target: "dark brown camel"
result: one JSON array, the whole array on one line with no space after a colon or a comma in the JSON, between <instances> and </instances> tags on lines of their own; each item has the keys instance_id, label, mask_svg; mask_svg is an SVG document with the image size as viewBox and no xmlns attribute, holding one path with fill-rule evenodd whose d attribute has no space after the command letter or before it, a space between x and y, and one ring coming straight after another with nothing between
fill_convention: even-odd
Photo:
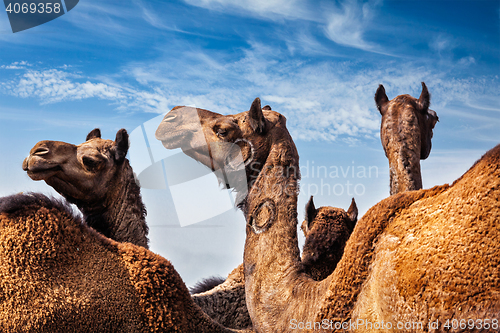
<instances>
[{"instance_id":1,"label":"dark brown camel","mask_svg":"<svg viewBox=\"0 0 500 333\"><path fill-rule=\"evenodd\" d=\"M21 333L88 332L112 333L119 332L234 332L214 322L195 305L184 283L169 261L140 246L129 243L119 243L103 236L87 226L79 217L75 217L69 205L39 194L21 194L0 198L0 331Z\"/></svg>"},{"instance_id":2,"label":"dark brown camel","mask_svg":"<svg viewBox=\"0 0 500 333\"><path fill-rule=\"evenodd\" d=\"M115 141L101 139L100 129L95 129L88 134L85 142L79 145L56 141L40 141L31 149L30 154L23 162L23 168L33 180L43 180L69 201L77 205L84 215L87 224L107 237L120 242L129 242L148 248L148 228L145 221L146 211L140 193L140 188L135 179L132 169L126 156L129 146L128 134L124 128L117 132Z\"/></svg>"},{"instance_id":3,"label":"dark brown camel","mask_svg":"<svg viewBox=\"0 0 500 333\"><path fill-rule=\"evenodd\" d=\"M422 182L420 166L420 159L425 159L429 156L431 149L431 140L433 136L433 129L438 119L436 112L429 109L430 101L430 95L424 82L422 82L422 90L419 100L409 95L400 95L389 101L385 92L383 85L379 85L375 95L376 105L382 116L381 127L381 140L386 155L389 160L390 180L390 195L411 190L417 190L422 188Z\"/></svg>"},{"instance_id":4,"label":"dark brown camel","mask_svg":"<svg viewBox=\"0 0 500 333\"><path fill-rule=\"evenodd\" d=\"M179 147L207 166L223 168L229 154L227 142L232 142L242 146L241 151L247 172L248 195L240 202L247 222L244 258L245 289L248 310L257 332L289 332L300 327L310 331L345 331L350 321L384 318L395 327L399 320L423 320L423 328L417 327L412 331L425 332L432 319L443 323L446 319L493 318L500 312L500 276L497 272L500 261L500 230L497 222L500 217L500 145L489 152L451 186L445 185L428 190L410 191L387 198L370 209L357 223L344 249L344 254L333 273L321 281L314 281L302 271L297 240L298 153L285 125L285 118L278 113L260 109L260 100L256 99L248 112L225 116L197 108L196 119L179 116L180 108L172 110L158 128L156 135L168 149ZM361 324L354 330L367 331ZM205 145L196 140L206 140Z\"/></svg>"},{"instance_id":5,"label":"dark brown camel","mask_svg":"<svg viewBox=\"0 0 500 333\"><path fill-rule=\"evenodd\" d=\"M342 257L345 245L353 230L357 220L358 210L353 197L350 207L347 212L342 209L333 207L326 206L316 209L312 195L306 206L306 215L301 227L305 237L305 242L302 253L302 264L306 273L311 276L314 280L319 281L327 277L331 274Z\"/></svg>"}]
</instances>

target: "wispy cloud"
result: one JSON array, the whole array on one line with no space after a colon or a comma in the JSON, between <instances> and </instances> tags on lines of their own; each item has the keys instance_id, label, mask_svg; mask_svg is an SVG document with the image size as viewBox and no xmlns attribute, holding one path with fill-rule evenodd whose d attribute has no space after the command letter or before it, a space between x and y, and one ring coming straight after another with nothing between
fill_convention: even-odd
<instances>
[{"instance_id":1,"label":"wispy cloud","mask_svg":"<svg viewBox=\"0 0 500 333\"><path fill-rule=\"evenodd\" d=\"M213 10L244 16L255 17L269 21L284 20L300 20L313 22L322 33L329 39L339 45L356 48L367 51L378 52L383 52L375 43L366 39L365 32L372 27L372 20L381 1L375 0L364 2L357 0L333 1L320 4L314 4L305 1L269 0L252 1L248 0L241 1L235 0L184 0L189 4ZM290 32L283 34L283 38L287 41L288 46L293 53L296 47L304 50L310 47L317 51L324 51L324 46L319 45L313 36L303 33L303 26L290 36ZM304 41L307 45L302 45Z\"/></svg>"},{"instance_id":2,"label":"wispy cloud","mask_svg":"<svg viewBox=\"0 0 500 333\"><path fill-rule=\"evenodd\" d=\"M125 86L113 85L101 82L91 82L91 79L82 76L81 74L64 71L59 69L33 70L28 69L20 78L4 82L0 82L0 87L5 93L24 98L38 98L42 104L56 103L63 101L70 101L94 98L111 101L119 110L128 109L159 113L167 111L169 103L166 98L157 90L150 91L136 90Z\"/></svg>"},{"instance_id":3,"label":"wispy cloud","mask_svg":"<svg viewBox=\"0 0 500 333\"><path fill-rule=\"evenodd\" d=\"M360 3L358 0L348 0L337 5L332 4L326 15L327 22L325 28L325 33L327 37L336 43L345 46L357 48L368 51L375 50L376 45L366 40L364 34L366 30L370 25L373 17L373 12L377 2Z\"/></svg>"},{"instance_id":4,"label":"wispy cloud","mask_svg":"<svg viewBox=\"0 0 500 333\"><path fill-rule=\"evenodd\" d=\"M267 19L301 19L314 20L315 14L308 8L307 1L299 0L185 0L188 4L213 10L222 11L227 11L246 16L255 16Z\"/></svg>"},{"instance_id":5,"label":"wispy cloud","mask_svg":"<svg viewBox=\"0 0 500 333\"><path fill-rule=\"evenodd\" d=\"M438 53L440 54L444 52L445 51L449 51L455 47L455 42L450 36L446 36L445 34L440 33L432 38L429 43L430 48L434 50Z\"/></svg>"},{"instance_id":6,"label":"wispy cloud","mask_svg":"<svg viewBox=\"0 0 500 333\"><path fill-rule=\"evenodd\" d=\"M41 71L29 70L17 81L13 81L1 84L4 88L9 90L10 93L24 98L29 97L38 97L45 103L51 103L66 100L76 100L94 97L102 99L115 100L124 98L120 89L100 83L92 83L88 81L81 83L74 80L82 78L77 75L55 69Z\"/></svg>"},{"instance_id":7,"label":"wispy cloud","mask_svg":"<svg viewBox=\"0 0 500 333\"><path fill-rule=\"evenodd\" d=\"M408 62L405 66L395 63L390 63L369 67L352 62L310 62L286 58L286 54L254 41L251 48L245 49L241 58L223 61L217 60L207 52L190 50L180 54L172 61L135 63L124 71L143 85L154 85L166 94L171 102L198 106L218 112L231 113L248 109L248 102L259 95L265 104L287 115L289 128L296 139L334 141L339 139L353 144L358 140L376 139L378 135L380 116L374 105L373 96L378 84L383 83L390 99L400 94L410 94L418 98L421 87L420 82L425 80L432 94L432 106L438 112L453 112L453 104L458 103L489 107L496 94L494 87L498 86L498 78L488 77L461 79L453 77L453 72L441 71ZM174 68L186 68L181 73ZM494 115L482 115L482 117L491 117Z\"/></svg>"},{"instance_id":8,"label":"wispy cloud","mask_svg":"<svg viewBox=\"0 0 500 333\"><path fill-rule=\"evenodd\" d=\"M0 83L2 90L13 95L26 98L36 98L45 103L94 98L110 101L119 110L131 110L162 113L166 112L176 105L192 105L227 114L247 110L252 99L259 95L265 104L269 104L288 118L288 126L295 139L332 141L341 140L351 144L364 140L378 139L380 116L374 105L373 96L379 83L383 83L390 99L402 94L410 94L418 98L421 89L420 82L425 80L432 94L432 108L441 115L445 113L452 114L458 105L475 107L471 117L482 123L491 117L493 123L496 116L495 102L498 97L498 77L454 78L453 72L437 71L431 67L408 63L403 66L393 63L378 64L374 66L360 65L353 61L335 62L324 61L310 62L288 57L286 52L254 40L238 57L227 58L218 53L193 49L179 50L174 56L155 61L133 62L114 75L115 81L103 78L90 78L69 70L56 69L40 70L26 69L23 75L12 80Z\"/></svg>"}]
</instances>

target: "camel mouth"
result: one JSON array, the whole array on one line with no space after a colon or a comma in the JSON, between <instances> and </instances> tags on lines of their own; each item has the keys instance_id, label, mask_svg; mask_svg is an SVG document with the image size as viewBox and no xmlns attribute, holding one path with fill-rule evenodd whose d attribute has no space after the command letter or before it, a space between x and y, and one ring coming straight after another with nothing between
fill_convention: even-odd
<instances>
[{"instance_id":1,"label":"camel mouth","mask_svg":"<svg viewBox=\"0 0 500 333\"><path fill-rule=\"evenodd\" d=\"M52 166L43 166L37 165L39 166L30 166L24 169L32 180L44 180L51 177L55 174L60 171L62 171L62 167L58 165Z\"/></svg>"},{"instance_id":2,"label":"camel mouth","mask_svg":"<svg viewBox=\"0 0 500 333\"><path fill-rule=\"evenodd\" d=\"M185 134L183 133L179 133L177 134L171 135L167 137L163 136L161 137L157 135L156 138L161 141L162 145L166 148L168 149L172 149L181 148L182 147L185 140Z\"/></svg>"}]
</instances>

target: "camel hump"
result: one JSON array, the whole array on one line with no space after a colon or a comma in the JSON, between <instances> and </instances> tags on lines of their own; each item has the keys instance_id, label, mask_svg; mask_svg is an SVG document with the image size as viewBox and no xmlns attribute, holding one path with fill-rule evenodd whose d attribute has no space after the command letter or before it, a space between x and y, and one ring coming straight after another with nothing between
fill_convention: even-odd
<instances>
[{"instance_id":1,"label":"camel hump","mask_svg":"<svg viewBox=\"0 0 500 333\"><path fill-rule=\"evenodd\" d=\"M208 291L225 282L225 278L218 276L210 276L212 277L205 278L202 280L198 282L191 288L189 288L190 293L192 294L196 294Z\"/></svg>"},{"instance_id":2,"label":"camel hump","mask_svg":"<svg viewBox=\"0 0 500 333\"><path fill-rule=\"evenodd\" d=\"M40 207L53 208L55 207L61 210L67 211L72 213L68 205L61 202L53 198L50 198L40 193L20 193L18 194L12 195L0 198L0 213L14 213L20 210L24 210L29 207Z\"/></svg>"}]
</instances>

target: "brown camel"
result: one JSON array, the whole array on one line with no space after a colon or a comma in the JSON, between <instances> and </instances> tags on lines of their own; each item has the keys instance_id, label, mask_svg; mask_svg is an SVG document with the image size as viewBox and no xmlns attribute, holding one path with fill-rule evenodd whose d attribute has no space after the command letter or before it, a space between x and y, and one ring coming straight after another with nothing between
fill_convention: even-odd
<instances>
[{"instance_id":1,"label":"brown camel","mask_svg":"<svg viewBox=\"0 0 500 333\"><path fill-rule=\"evenodd\" d=\"M247 222L244 258L245 290L248 310L256 332L288 332L298 328L313 331L370 331L370 324L380 325L379 319L386 319L385 323L391 322L391 328L384 327L386 331L402 331L397 324L422 320L422 326L403 327L406 331L423 332L437 320L441 332L447 319L496 318L500 310L500 276L497 271L500 261L500 229L497 222L500 217L500 145L490 151L456 182L427 190L411 191L391 196L371 208L357 223L344 249L344 254L333 273L321 281L314 281L301 270L297 236L298 153L285 125L285 117L273 111L263 111L260 107L260 99L256 99L248 112L225 116L201 109L197 110L198 119L184 118L172 110L158 128L156 135L168 149L179 147L209 167L223 167L228 155L226 142L245 142L252 150L242 145L243 160L252 160L246 165L249 192L241 203ZM201 145L195 139L204 139L209 144Z\"/></svg>"},{"instance_id":2,"label":"brown camel","mask_svg":"<svg viewBox=\"0 0 500 333\"><path fill-rule=\"evenodd\" d=\"M311 276L314 280L319 281L329 276L334 270L337 264L342 257L345 245L353 230L357 220L358 210L353 197L350 207L347 212L342 209L326 206L316 209L313 200L313 195L306 205L306 215L301 227L305 237L305 242L302 253L302 264L306 273Z\"/></svg>"},{"instance_id":3,"label":"brown camel","mask_svg":"<svg viewBox=\"0 0 500 333\"><path fill-rule=\"evenodd\" d=\"M145 221L145 210L140 194L140 189L136 181L129 163L125 156L129 146L127 132L123 129L118 132L115 142L101 139L100 129L95 129L88 134L86 142L77 146L65 142L41 141L32 148L29 157L24 160L23 167L32 179L45 181L71 202L76 202L79 208L84 212L87 223L95 229L111 239L121 242L128 242L147 247L147 227ZM216 298L209 294L199 295L193 295L193 300L212 318L222 325L231 328L246 328L251 327L251 322L246 309L244 287L240 289L234 288L229 292L222 295L218 292ZM122 150L123 161L118 162L112 157L119 146ZM89 169L87 165L91 163L91 160L98 160L100 164L98 168ZM97 206L89 193L96 193L97 198L102 205ZM221 310L220 303L226 304L225 309ZM232 281L233 273L225 285ZM117 194L122 200L116 199Z\"/></svg>"},{"instance_id":4,"label":"brown camel","mask_svg":"<svg viewBox=\"0 0 500 333\"><path fill-rule=\"evenodd\" d=\"M87 226L79 217L74 216L71 207L66 203L52 199L40 194L20 194L0 199L0 332L37 332L41 333L68 332L234 332L214 322L195 305L184 283L169 261L140 246L129 243L119 243L103 236Z\"/></svg>"},{"instance_id":5,"label":"brown camel","mask_svg":"<svg viewBox=\"0 0 500 333\"><path fill-rule=\"evenodd\" d=\"M115 141L101 139L100 130L96 128L89 133L84 143L77 145L56 141L40 141L31 149L30 154L23 162L23 168L33 180L43 180L69 201L77 205L84 215L87 224L107 237L120 242L129 242L148 248L148 229L145 218L146 212L140 193L140 188L135 179L133 171L126 156L129 146L128 132L123 128L117 132Z\"/></svg>"},{"instance_id":6,"label":"brown camel","mask_svg":"<svg viewBox=\"0 0 500 333\"><path fill-rule=\"evenodd\" d=\"M302 262L305 272L315 280L322 280L332 273L341 257L346 242L353 229L357 219L357 209L354 198L347 213L342 209L331 207L322 207L315 209L312 196L306 206L306 218L301 226L306 238L302 256ZM251 327L252 323L246 306L245 295L245 282L243 264L239 266L231 272L226 280L214 287L207 290L201 290L192 295L194 300L210 317L226 327L243 329Z\"/></svg>"},{"instance_id":7,"label":"brown camel","mask_svg":"<svg viewBox=\"0 0 500 333\"><path fill-rule=\"evenodd\" d=\"M390 195L411 190L417 190L422 188L422 181L420 167L420 159L425 159L429 156L431 149L431 141L433 134L433 129L438 119L436 112L429 109L430 101L430 95L424 82L422 82L422 90L419 100L409 95L400 95L389 101L383 85L379 85L375 95L376 105L382 116L381 127L381 140L386 155L389 160L390 180Z\"/></svg>"}]
</instances>

